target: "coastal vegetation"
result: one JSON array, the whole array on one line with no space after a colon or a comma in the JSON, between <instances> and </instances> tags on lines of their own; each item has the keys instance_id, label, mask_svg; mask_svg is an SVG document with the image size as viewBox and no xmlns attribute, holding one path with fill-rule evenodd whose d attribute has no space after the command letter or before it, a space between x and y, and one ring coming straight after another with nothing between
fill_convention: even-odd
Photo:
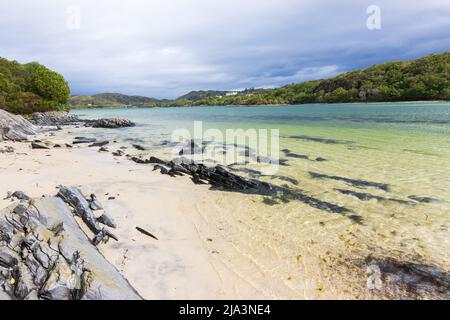
<instances>
[{"instance_id":1,"label":"coastal vegetation","mask_svg":"<svg viewBox=\"0 0 450 320\"><path fill-rule=\"evenodd\" d=\"M68 101L70 94L70 90L68 85L63 76L55 72L36 62L32 62L27 64L21 64L15 61L10 61L0 57L0 108L16 114L30 114L34 112L39 112L57 110L69 110Z\"/></svg>"},{"instance_id":2,"label":"coastal vegetation","mask_svg":"<svg viewBox=\"0 0 450 320\"><path fill-rule=\"evenodd\" d=\"M272 89L248 89L238 92L216 91L193 91L174 100L156 100L135 102L131 99L118 102L96 100L89 106L110 106L123 107L132 105L142 107L190 106L209 105L255 105L288 104L323 103L384 102L415 101L450 100L450 53L428 55L418 60L390 62L372 66L366 69L347 72L332 78L287 85ZM70 99L71 107L88 107L89 98L77 96Z\"/></svg>"},{"instance_id":3,"label":"coastal vegetation","mask_svg":"<svg viewBox=\"0 0 450 320\"><path fill-rule=\"evenodd\" d=\"M132 105L137 106L142 106L156 102L163 102L162 100L158 100L153 98L138 96L130 96L118 93L103 93L90 96L75 95L70 97L69 102L71 108L99 107L124 107Z\"/></svg>"}]
</instances>

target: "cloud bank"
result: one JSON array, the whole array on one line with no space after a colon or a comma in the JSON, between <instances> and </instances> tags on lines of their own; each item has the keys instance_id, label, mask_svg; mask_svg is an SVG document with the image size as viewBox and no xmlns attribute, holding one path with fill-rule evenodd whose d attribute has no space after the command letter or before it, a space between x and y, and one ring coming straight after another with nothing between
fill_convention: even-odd
<instances>
[{"instance_id":1,"label":"cloud bank","mask_svg":"<svg viewBox=\"0 0 450 320\"><path fill-rule=\"evenodd\" d=\"M429 0L413 4L405 0L390 1L384 0L343 0L335 1L313 0L150 0L95 0L37 0L0 0L0 56L24 62L38 61L63 74L69 82L73 94L92 94L102 92L117 92L165 98L174 98L191 90L206 89L224 90L251 87L270 87L313 79L329 77L341 72L391 60L413 59L429 53L449 51L450 45L450 2L446 0ZM377 5L381 10L381 30L369 30L366 25L368 5Z\"/></svg>"}]
</instances>

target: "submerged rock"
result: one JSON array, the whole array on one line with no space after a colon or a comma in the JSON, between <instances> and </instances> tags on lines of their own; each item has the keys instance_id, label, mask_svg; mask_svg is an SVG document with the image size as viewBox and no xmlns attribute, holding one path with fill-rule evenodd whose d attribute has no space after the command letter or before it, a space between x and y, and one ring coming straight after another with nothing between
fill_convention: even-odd
<instances>
[{"instance_id":1,"label":"submerged rock","mask_svg":"<svg viewBox=\"0 0 450 320\"><path fill-rule=\"evenodd\" d=\"M314 137L303 135L298 135L294 136L290 136L289 138L300 140L315 142L327 144L351 144L354 142L352 141L342 140L330 139L324 138Z\"/></svg>"},{"instance_id":2,"label":"submerged rock","mask_svg":"<svg viewBox=\"0 0 450 320\"><path fill-rule=\"evenodd\" d=\"M317 209L340 214L350 219L354 222L358 223L362 223L362 217L353 213L347 208L311 197L303 193L299 190L293 190L286 187L275 186L266 182L253 179L248 179L232 173L220 165L213 167L208 167L203 164L184 158L179 158L165 164L158 163L154 166L154 170L159 170L163 174L167 174L173 176L186 174L191 175L191 180L197 184L209 183L213 189L238 192L249 194L256 194L270 197L275 201L279 200L285 203L293 200L302 202L312 207ZM142 160L144 164L149 160ZM179 170L180 166L183 170Z\"/></svg>"},{"instance_id":3,"label":"submerged rock","mask_svg":"<svg viewBox=\"0 0 450 320\"><path fill-rule=\"evenodd\" d=\"M407 261L400 261L393 258L379 258L375 259L371 257L367 258L368 289L377 291L394 299L450 299L450 274L436 266L416 263Z\"/></svg>"},{"instance_id":4,"label":"submerged rock","mask_svg":"<svg viewBox=\"0 0 450 320\"><path fill-rule=\"evenodd\" d=\"M428 197L424 197L412 195L413 196L408 196L409 199L416 201L420 203L436 203L441 201L441 200L434 198Z\"/></svg>"},{"instance_id":5,"label":"submerged rock","mask_svg":"<svg viewBox=\"0 0 450 320\"><path fill-rule=\"evenodd\" d=\"M203 153L204 149L203 147L198 144L192 139L184 146L182 148L179 152L179 155L190 155L199 154Z\"/></svg>"},{"instance_id":6,"label":"submerged rock","mask_svg":"<svg viewBox=\"0 0 450 320\"><path fill-rule=\"evenodd\" d=\"M380 189L384 191L389 191L389 185L387 184L362 180L352 179L343 177L326 175L327 174L322 174L314 172L309 172L309 173L312 178L319 179L328 179L333 180L342 181L353 186L363 188L370 187L374 187Z\"/></svg>"},{"instance_id":7,"label":"submerged rock","mask_svg":"<svg viewBox=\"0 0 450 320\"><path fill-rule=\"evenodd\" d=\"M350 190L340 189L334 189L337 191L341 193L342 194L354 196L360 200L365 201L373 200L382 201L388 201L395 202L406 205L415 205L416 203L412 201L408 201L400 199L392 198L387 198L370 194L366 193L363 193Z\"/></svg>"}]
</instances>

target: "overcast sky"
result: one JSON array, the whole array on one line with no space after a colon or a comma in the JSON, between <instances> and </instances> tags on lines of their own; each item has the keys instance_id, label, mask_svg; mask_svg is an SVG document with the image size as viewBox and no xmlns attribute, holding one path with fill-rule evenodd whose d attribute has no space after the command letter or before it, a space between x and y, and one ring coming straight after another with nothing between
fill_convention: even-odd
<instances>
[{"instance_id":1,"label":"overcast sky","mask_svg":"<svg viewBox=\"0 0 450 320\"><path fill-rule=\"evenodd\" d=\"M329 77L341 72L391 60L412 59L431 53L450 51L450 0L409 1L405 0L144 0L0 0L0 56L23 62L37 61L63 74L69 83L73 94L91 94L103 92L117 92L165 98L174 98L191 90L208 89L239 89L249 87L270 87L313 79ZM369 5L377 5L381 10L381 30L368 30L366 23L368 18L367 9Z\"/></svg>"}]
</instances>

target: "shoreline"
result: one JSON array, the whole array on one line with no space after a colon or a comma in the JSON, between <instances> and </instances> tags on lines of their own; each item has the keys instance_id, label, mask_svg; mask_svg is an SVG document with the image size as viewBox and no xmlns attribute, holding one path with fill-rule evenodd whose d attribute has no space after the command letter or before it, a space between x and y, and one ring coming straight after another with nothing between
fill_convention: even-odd
<instances>
[{"instance_id":1,"label":"shoreline","mask_svg":"<svg viewBox=\"0 0 450 320\"><path fill-rule=\"evenodd\" d=\"M294 205L285 204L289 214L269 210L259 211L263 196L216 190L210 190L210 185L195 185L186 176L174 177L152 170L154 166L146 162L137 164L133 157L142 155L141 151L132 148L129 142L110 141L107 152L100 152L99 146L90 147L86 144L74 144L72 148L67 148L31 149L30 142L37 139L42 145L47 141L63 146L83 131L83 135L95 136L98 129L85 130L72 125L57 131L47 131L32 137L26 142L1 141L1 147L12 147L15 151L0 156L0 173L7 184L0 186L0 194L19 190L24 191L32 197L55 194L59 185L79 187L85 196L92 193L97 195L105 210L117 222L118 228L113 231L120 241L100 245L98 249L145 299L374 299L415 297L416 291L398 293L373 291L368 288L368 281L379 281L380 269L388 274L393 270L393 277L416 277L416 268L431 268L429 274L439 274L440 270L430 266L411 263L411 258L379 247L368 247L353 234L360 226L352 221L316 211L300 212L303 216L307 214L310 218L302 221ZM342 243L323 242L327 228L331 232L339 229L346 231L338 236ZM310 233L312 226L326 218L331 218L330 224L322 225L322 231ZM126 147L131 157L115 156L110 152ZM136 226L156 235L159 240L153 239L137 231ZM4 208L12 203L2 198L0 204ZM159 156L156 150L149 150L152 156ZM428 274L427 285L434 278ZM292 236L299 231L303 236Z\"/></svg>"},{"instance_id":2,"label":"shoreline","mask_svg":"<svg viewBox=\"0 0 450 320\"><path fill-rule=\"evenodd\" d=\"M269 298L254 288L216 258L208 239L220 237L204 223L195 208L195 203L207 192L207 186L193 186L182 178L170 180L165 176L127 160L100 153L94 148L84 147L69 149L31 150L28 143L14 142L3 142L1 144L15 148L15 152L0 158L0 171L2 178L10 183L0 185L0 194L5 195L10 191L20 190L34 198L55 194L60 184L80 187L84 194L95 193L108 214L114 218L118 226L114 231L120 242L109 242L98 247L100 251L121 273L145 299L232 299ZM151 231L160 239L156 241L138 232L134 227L140 227ZM0 202L1 208L8 207L11 203L2 196ZM36 139L49 138L45 136L37 136ZM107 200L111 196L115 196L114 200ZM55 137L51 137L55 141L60 141Z\"/></svg>"},{"instance_id":3,"label":"shoreline","mask_svg":"<svg viewBox=\"0 0 450 320\"><path fill-rule=\"evenodd\" d=\"M277 251L285 246L276 236L267 234L266 226L254 222L253 218L243 224L242 219L249 219L253 214L252 202L243 194L224 191L211 191L209 185L196 185L186 177L171 177L152 170L152 166L139 164L122 157L118 157L86 145L76 145L72 148L31 149L29 142L19 142L3 141L0 145L14 148L14 152L1 155L0 161L0 175L9 183L0 185L0 195L19 190L34 198L56 194L58 185L79 187L84 195L95 194L107 213L116 221L117 227L113 232L120 239L97 246L100 252L138 292L145 299L238 299L351 299L356 297L373 298L372 293L358 290L345 291L349 278L335 278L326 266L316 260L316 253L309 254L307 247L300 261L298 256L281 258L286 254ZM77 128L70 126L60 131L38 134L31 140L48 141L62 145L77 135ZM153 233L159 240L153 239L137 231L136 226ZM0 196L0 207L4 208L11 205L11 201ZM108 146L118 148L124 144L117 142ZM88 236L92 236L88 230L80 226ZM261 196L255 195L255 201L261 201ZM342 270L348 268L342 265L335 268ZM296 248L291 246L286 253ZM363 273L361 280L366 281ZM240 207L236 213L236 204ZM320 274L315 270L320 267ZM358 281L355 276L352 281Z\"/></svg>"},{"instance_id":4,"label":"shoreline","mask_svg":"<svg viewBox=\"0 0 450 320\"><path fill-rule=\"evenodd\" d=\"M352 105L358 104L367 105L392 104L398 105L419 104L445 104L450 103L450 101L440 100L426 100L422 101L420 100L418 101L397 101L375 102L348 102L326 103L315 103L293 104L251 104L221 105L199 105L167 106L119 106L115 107L109 106L100 106L84 107L70 108L70 111L76 110L97 109L130 109L135 108L139 109L166 108L182 108L184 107L188 108L203 107L270 107L285 106L289 107L293 106L324 105L343 105L341 104Z\"/></svg>"}]
</instances>

